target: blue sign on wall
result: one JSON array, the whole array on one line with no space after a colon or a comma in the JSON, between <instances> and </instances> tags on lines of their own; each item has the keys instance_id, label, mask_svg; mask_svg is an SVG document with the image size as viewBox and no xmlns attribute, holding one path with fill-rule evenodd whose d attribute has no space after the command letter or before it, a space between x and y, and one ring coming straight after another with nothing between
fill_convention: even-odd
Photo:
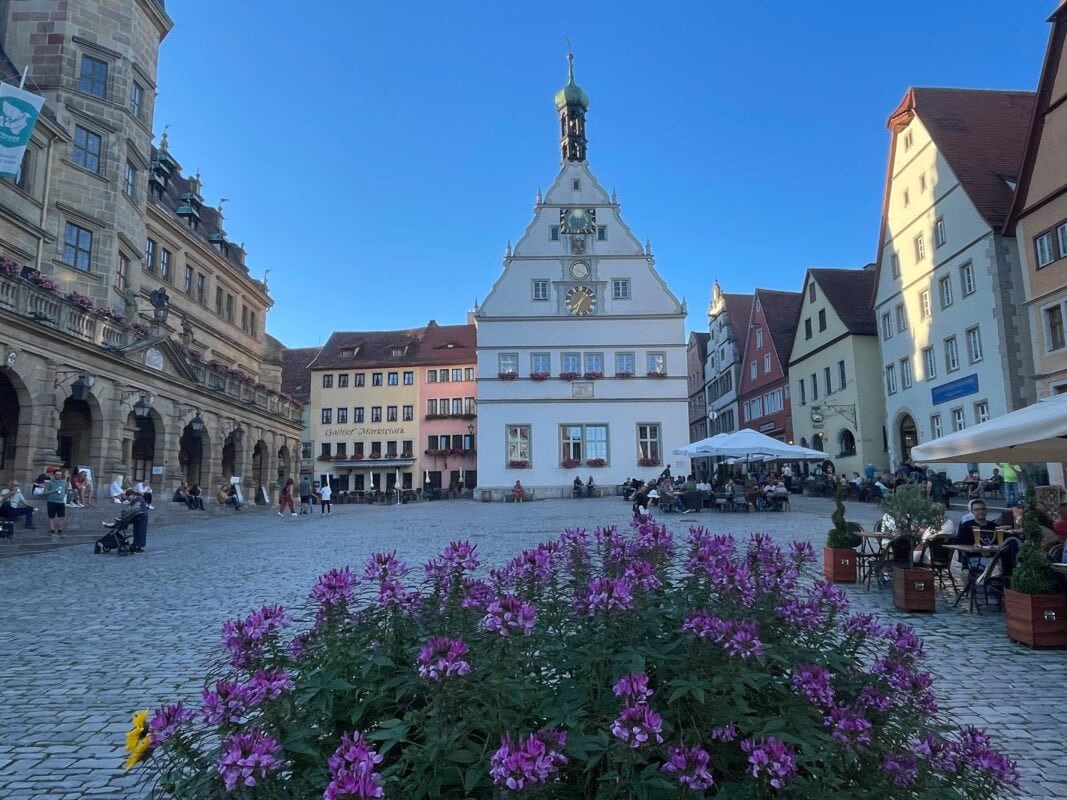
<instances>
[{"instance_id":1,"label":"blue sign on wall","mask_svg":"<svg viewBox=\"0 0 1067 800\"><path fill-rule=\"evenodd\" d=\"M977 374L973 374L931 389L932 399L933 404L936 405L979 392L979 383Z\"/></svg>"}]
</instances>

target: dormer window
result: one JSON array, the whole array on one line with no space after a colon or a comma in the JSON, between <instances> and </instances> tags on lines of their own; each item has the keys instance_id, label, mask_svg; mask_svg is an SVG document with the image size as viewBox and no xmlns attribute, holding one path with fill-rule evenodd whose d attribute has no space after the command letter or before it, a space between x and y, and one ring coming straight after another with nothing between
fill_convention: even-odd
<instances>
[{"instance_id":1,"label":"dormer window","mask_svg":"<svg viewBox=\"0 0 1067 800\"><path fill-rule=\"evenodd\" d=\"M342 348L340 356L345 359L349 359L353 358L355 354L355 350L352 348Z\"/></svg>"},{"instance_id":2,"label":"dormer window","mask_svg":"<svg viewBox=\"0 0 1067 800\"><path fill-rule=\"evenodd\" d=\"M400 347L395 347L391 349L391 356L395 358L403 357L404 352L404 348Z\"/></svg>"}]
</instances>

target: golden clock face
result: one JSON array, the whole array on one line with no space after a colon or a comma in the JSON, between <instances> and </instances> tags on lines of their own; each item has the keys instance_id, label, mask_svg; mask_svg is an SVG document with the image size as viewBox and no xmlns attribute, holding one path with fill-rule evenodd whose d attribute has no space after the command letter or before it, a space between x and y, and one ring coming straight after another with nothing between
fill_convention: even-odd
<instances>
[{"instance_id":1,"label":"golden clock face","mask_svg":"<svg viewBox=\"0 0 1067 800\"><path fill-rule=\"evenodd\" d=\"M594 233L596 229L596 209L574 208L576 209L560 209L560 223L562 232L570 234L581 234Z\"/></svg>"},{"instance_id":2,"label":"golden clock face","mask_svg":"<svg viewBox=\"0 0 1067 800\"><path fill-rule=\"evenodd\" d=\"M596 296L594 292L585 286L578 286L570 289L566 296L566 306L569 312L576 316L586 316L592 313L596 307Z\"/></svg>"}]
</instances>

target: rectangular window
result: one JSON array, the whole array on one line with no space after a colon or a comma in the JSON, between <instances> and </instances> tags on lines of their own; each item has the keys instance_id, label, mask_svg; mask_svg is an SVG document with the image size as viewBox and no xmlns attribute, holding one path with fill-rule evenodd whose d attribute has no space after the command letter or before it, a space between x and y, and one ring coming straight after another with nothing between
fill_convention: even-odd
<instances>
[{"instance_id":1,"label":"rectangular window","mask_svg":"<svg viewBox=\"0 0 1067 800\"><path fill-rule=\"evenodd\" d=\"M437 383L437 369L429 369L426 373L426 383Z\"/></svg>"},{"instance_id":2,"label":"rectangular window","mask_svg":"<svg viewBox=\"0 0 1067 800\"><path fill-rule=\"evenodd\" d=\"M508 464L521 463L528 465L531 463L531 431L529 425L507 425L506 430L506 456Z\"/></svg>"},{"instance_id":3,"label":"rectangular window","mask_svg":"<svg viewBox=\"0 0 1067 800\"><path fill-rule=\"evenodd\" d=\"M1065 347L1065 337L1064 330L1063 309L1061 304L1056 305L1044 311L1047 334L1046 341L1048 350L1053 351L1061 349Z\"/></svg>"},{"instance_id":4,"label":"rectangular window","mask_svg":"<svg viewBox=\"0 0 1067 800\"><path fill-rule=\"evenodd\" d=\"M783 390L780 388L768 393L763 396L764 410L764 414L771 414L781 412L784 408L784 397Z\"/></svg>"},{"instance_id":5,"label":"rectangular window","mask_svg":"<svg viewBox=\"0 0 1067 800\"><path fill-rule=\"evenodd\" d=\"M129 283L130 263L130 259L122 253L118 258L118 267L116 273L116 288L124 292L128 287Z\"/></svg>"},{"instance_id":6,"label":"rectangular window","mask_svg":"<svg viewBox=\"0 0 1067 800\"><path fill-rule=\"evenodd\" d=\"M945 351L946 371L950 373L959 370L959 357L957 340L955 336L944 339Z\"/></svg>"},{"instance_id":7,"label":"rectangular window","mask_svg":"<svg viewBox=\"0 0 1067 800\"><path fill-rule=\"evenodd\" d=\"M579 353L561 353L560 359L561 363L560 369L562 373L571 373L578 374L581 370L581 358Z\"/></svg>"},{"instance_id":8,"label":"rectangular window","mask_svg":"<svg viewBox=\"0 0 1067 800\"><path fill-rule=\"evenodd\" d=\"M252 336L258 338L257 312L254 310L250 310L249 315L249 320L248 333Z\"/></svg>"},{"instance_id":9,"label":"rectangular window","mask_svg":"<svg viewBox=\"0 0 1067 800\"><path fill-rule=\"evenodd\" d=\"M476 406L474 397L465 397L463 400L463 414L467 415L471 415L475 414Z\"/></svg>"},{"instance_id":10,"label":"rectangular window","mask_svg":"<svg viewBox=\"0 0 1067 800\"><path fill-rule=\"evenodd\" d=\"M475 381L475 369L472 367L464 368L464 381Z\"/></svg>"},{"instance_id":11,"label":"rectangular window","mask_svg":"<svg viewBox=\"0 0 1067 800\"><path fill-rule=\"evenodd\" d=\"M606 241L607 237L607 227L603 225L599 225L597 228L597 241Z\"/></svg>"},{"instance_id":12,"label":"rectangular window","mask_svg":"<svg viewBox=\"0 0 1067 800\"><path fill-rule=\"evenodd\" d=\"M977 425L978 424L988 421L990 417L989 413L988 402L986 401L979 401L974 404L975 420Z\"/></svg>"},{"instance_id":13,"label":"rectangular window","mask_svg":"<svg viewBox=\"0 0 1067 800\"><path fill-rule=\"evenodd\" d=\"M614 300L627 300L631 298L630 289L630 283L629 279L612 279L612 296Z\"/></svg>"},{"instance_id":14,"label":"rectangular window","mask_svg":"<svg viewBox=\"0 0 1067 800\"><path fill-rule=\"evenodd\" d=\"M511 375L517 375L518 371L518 353L501 353L498 357L498 370L500 374Z\"/></svg>"},{"instance_id":15,"label":"rectangular window","mask_svg":"<svg viewBox=\"0 0 1067 800\"><path fill-rule=\"evenodd\" d=\"M226 318L228 322L233 323L235 318L235 297L231 294L226 294Z\"/></svg>"},{"instance_id":16,"label":"rectangular window","mask_svg":"<svg viewBox=\"0 0 1067 800\"><path fill-rule=\"evenodd\" d=\"M354 423L364 423L364 407L354 407Z\"/></svg>"},{"instance_id":17,"label":"rectangular window","mask_svg":"<svg viewBox=\"0 0 1067 800\"><path fill-rule=\"evenodd\" d=\"M172 253L165 248L161 248L160 252L159 267L159 275L161 279L167 282L171 282L171 265ZM232 314L231 319L232 322Z\"/></svg>"},{"instance_id":18,"label":"rectangular window","mask_svg":"<svg viewBox=\"0 0 1067 800\"><path fill-rule=\"evenodd\" d=\"M881 317L882 327L882 332L883 340L889 340L893 335L892 322L890 312L884 312Z\"/></svg>"},{"instance_id":19,"label":"rectangular window","mask_svg":"<svg viewBox=\"0 0 1067 800\"><path fill-rule=\"evenodd\" d=\"M382 422L382 407L378 406L371 406L371 422Z\"/></svg>"},{"instance_id":20,"label":"rectangular window","mask_svg":"<svg viewBox=\"0 0 1067 800\"><path fill-rule=\"evenodd\" d=\"M810 317L804 319L805 339L811 339L813 334L812 321Z\"/></svg>"},{"instance_id":21,"label":"rectangular window","mask_svg":"<svg viewBox=\"0 0 1067 800\"><path fill-rule=\"evenodd\" d=\"M756 349L762 349L763 345L763 331L762 327L757 327L755 331L755 343Z\"/></svg>"},{"instance_id":22,"label":"rectangular window","mask_svg":"<svg viewBox=\"0 0 1067 800\"><path fill-rule=\"evenodd\" d=\"M930 290L922 290L919 297L920 301L921 318L926 319L930 317L932 313Z\"/></svg>"},{"instance_id":23,"label":"rectangular window","mask_svg":"<svg viewBox=\"0 0 1067 800\"><path fill-rule=\"evenodd\" d=\"M905 357L900 359L899 363L900 367L900 371L901 385L903 389L911 388L913 381L912 371L909 357Z\"/></svg>"},{"instance_id":24,"label":"rectangular window","mask_svg":"<svg viewBox=\"0 0 1067 800\"><path fill-rule=\"evenodd\" d=\"M404 405L402 410L403 416L403 421L413 421L414 417L414 405Z\"/></svg>"},{"instance_id":25,"label":"rectangular window","mask_svg":"<svg viewBox=\"0 0 1067 800\"><path fill-rule=\"evenodd\" d=\"M766 353L768 354L764 354L763 361L763 370L764 374L768 374L771 369L771 358L770 353Z\"/></svg>"},{"instance_id":26,"label":"rectangular window","mask_svg":"<svg viewBox=\"0 0 1067 800\"><path fill-rule=\"evenodd\" d=\"M336 422L339 424L344 424L348 422L348 407L338 407L336 411Z\"/></svg>"},{"instance_id":27,"label":"rectangular window","mask_svg":"<svg viewBox=\"0 0 1067 800\"><path fill-rule=\"evenodd\" d=\"M532 299L535 301L549 301L549 281L542 279L536 279L532 281Z\"/></svg>"},{"instance_id":28,"label":"rectangular window","mask_svg":"<svg viewBox=\"0 0 1067 800\"><path fill-rule=\"evenodd\" d=\"M960 267L962 292L963 296L968 296L974 293L976 289L973 263L967 262Z\"/></svg>"},{"instance_id":29,"label":"rectangular window","mask_svg":"<svg viewBox=\"0 0 1067 800\"><path fill-rule=\"evenodd\" d=\"M101 170L102 138L98 135L79 126L75 126L72 154L72 159L75 164L94 173L100 174Z\"/></svg>"},{"instance_id":30,"label":"rectangular window","mask_svg":"<svg viewBox=\"0 0 1067 800\"><path fill-rule=\"evenodd\" d=\"M379 387L383 385L383 373L379 372L373 372L372 375L372 386Z\"/></svg>"},{"instance_id":31,"label":"rectangular window","mask_svg":"<svg viewBox=\"0 0 1067 800\"><path fill-rule=\"evenodd\" d=\"M1037 262L1037 268L1041 269L1054 261L1052 233L1048 232L1035 238L1035 246ZM81 130L76 128L76 135L78 130Z\"/></svg>"},{"instance_id":32,"label":"rectangular window","mask_svg":"<svg viewBox=\"0 0 1067 800\"><path fill-rule=\"evenodd\" d=\"M109 63L84 54L81 63L81 70L79 80L79 90L99 98L105 98L107 93L108 71Z\"/></svg>"},{"instance_id":33,"label":"rectangular window","mask_svg":"<svg viewBox=\"0 0 1067 800\"><path fill-rule=\"evenodd\" d=\"M349 388L350 375L347 373L342 373L337 375L337 388Z\"/></svg>"},{"instance_id":34,"label":"rectangular window","mask_svg":"<svg viewBox=\"0 0 1067 800\"><path fill-rule=\"evenodd\" d=\"M602 353L584 353L584 371L585 375L594 374L604 375L604 358Z\"/></svg>"},{"instance_id":35,"label":"rectangular window","mask_svg":"<svg viewBox=\"0 0 1067 800\"><path fill-rule=\"evenodd\" d=\"M391 405L386 407L387 416L385 421L393 422L398 421L398 407L394 405Z\"/></svg>"},{"instance_id":36,"label":"rectangular window","mask_svg":"<svg viewBox=\"0 0 1067 800\"><path fill-rule=\"evenodd\" d=\"M935 439L940 437L943 435L941 415L939 414L935 414L930 417L931 425L931 437Z\"/></svg>"},{"instance_id":37,"label":"rectangular window","mask_svg":"<svg viewBox=\"0 0 1067 800\"><path fill-rule=\"evenodd\" d=\"M913 134L910 130L904 135L904 146L905 152L909 151L913 145Z\"/></svg>"},{"instance_id":38,"label":"rectangular window","mask_svg":"<svg viewBox=\"0 0 1067 800\"><path fill-rule=\"evenodd\" d=\"M895 252L891 254L891 270L893 278L900 278L900 269L899 256Z\"/></svg>"},{"instance_id":39,"label":"rectangular window","mask_svg":"<svg viewBox=\"0 0 1067 800\"><path fill-rule=\"evenodd\" d=\"M802 377L799 381L799 389L800 401L801 405L806 405L806 386L805 381Z\"/></svg>"},{"instance_id":40,"label":"rectangular window","mask_svg":"<svg viewBox=\"0 0 1067 800\"><path fill-rule=\"evenodd\" d=\"M550 226L550 240L555 241L559 241L560 235L560 231L559 226Z\"/></svg>"},{"instance_id":41,"label":"rectangular window","mask_svg":"<svg viewBox=\"0 0 1067 800\"><path fill-rule=\"evenodd\" d=\"M647 371L659 374L666 374L666 353L662 352L648 352L646 355Z\"/></svg>"},{"instance_id":42,"label":"rectangular window","mask_svg":"<svg viewBox=\"0 0 1067 800\"><path fill-rule=\"evenodd\" d=\"M943 217L938 217L935 223L935 244L938 248L947 242L945 224Z\"/></svg>"},{"instance_id":43,"label":"rectangular window","mask_svg":"<svg viewBox=\"0 0 1067 800\"><path fill-rule=\"evenodd\" d=\"M660 428L659 424L639 424L637 427L638 445L638 455L640 459L650 459L659 462L661 456L660 441Z\"/></svg>"},{"instance_id":44,"label":"rectangular window","mask_svg":"<svg viewBox=\"0 0 1067 800\"><path fill-rule=\"evenodd\" d=\"M460 368L453 368L451 371L451 380L454 382L463 382L463 370Z\"/></svg>"},{"instance_id":45,"label":"rectangular window","mask_svg":"<svg viewBox=\"0 0 1067 800\"><path fill-rule=\"evenodd\" d=\"M910 192L908 189L904 189L902 194L904 206L906 207L910 205Z\"/></svg>"},{"instance_id":46,"label":"rectangular window","mask_svg":"<svg viewBox=\"0 0 1067 800\"><path fill-rule=\"evenodd\" d=\"M825 395L829 395L833 392L831 377L832 372L830 367L828 366L823 368L824 390Z\"/></svg>"},{"instance_id":47,"label":"rectangular window","mask_svg":"<svg viewBox=\"0 0 1067 800\"><path fill-rule=\"evenodd\" d=\"M914 238L914 242L916 261L920 262L925 259L926 255L925 239L923 234L920 234Z\"/></svg>"},{"instance_id":48,"label":"rectangular window","mask_svg":"<svg viewBox=\"0 0 1067 800\"><path fill-rule=\"evenodd\" d=\"M249 310L246 306L242 306L242 319L241 326L243 331L248 332L249 330Z\"/></svg>"},{"instance_id":49,"label":"rectangular window","mask_svg":"<svg viewBox=\"0 0 1067 800\"><path fill-rule=\"evenodd\" d=\"M818 388L817 377L815 373L812 373L810 377L811 390L812 394L812 402L819 400L819 393Z\"/></svg>"},{"instance_id":50,"label":"rectangular window","mask_svg":"<svg viewBox=\"0 0 1067 800\"><path fill-rule=\"evenodd\" d=\"M322 388L332 388L333 386L334 378L333 374L322 374Z\"/></svg>"},{"instance_id":51,"label":"rectangular window","mask_svg":"<svg viewBox=\"0 0 1067 800\"><path fill-rule=\"evenodd\" d=\"M615 354L615 371L616 375L624 374L625 375L633 375L635 370L635 354L631 352L620 352Z\"/></svg>"},{"instance_id":52,"label":"rectangular window","mask_svg":"<svg viewBox=\"0 0 1067 800\"><path fill-rule=\"evenodd\" d=\"M952 409L953 429L954 432L965 429L966 425L964 410L963 407Z\"/></svg>"},{"instance_id":53,"label":"rectangular window","mask_svg":"<svg viewBox=\"0 0 1067 800\"><path fill-rule=\"evenodd\" d=\"M206 276L202 273L197 273L196 286L196 301L202 305L205 303L206 285Z\"/></svg>"},{"instance_id":54,"label":"rectangular window","mask_svg":"<svg viewBox=\"0 0 1067 800\"><path fill-rule=\"evenodd\" d=\"M908 327L907 320L907 315L905 306L902 303L897 305L895 309L896 323L896 331L899 333L906 331Z\"/></svg>"},{"instance_id":55,"label":"rectangular window","mask_svg":"<svg viewBox=\"0 0 1067 800\"><path fill-rule=\"evenodd\" d=\"M1059 251L1059 256L1062 258L1067 257L1067 222L1066 222L1059 225L1056 229Z\"/></svg>"},{"instance_id":56,"label":"rectangular window","mask_svg":"<svg viewBox=\"0 0 1067 800\"><path fill-rule=\"evenodd\" d=\"M818 327L820 332L825 331L827 327L827 318L825 309L820 309L818 313Z\"/></svg>"},{"instance_id":57,"label":"rectangular window","mask_svg":"<svg viewBox=\"0 0 1067 800\"><path fill-rule=\"evenodd\" d=\"M922 353L923 359L923 374L924 380L931 380L937 378L935 349L932 345L923 349Z\"/></svg>"},{"instance_id":58,"label":"rectangular window","mask_svg":"<svg viewBox=\"0 0 1067 800\"><path fill-rule=\"evenodd\" d=\"M408 386L414 385L414 375L413 371L404 371L403 376L403 385Z\"/></svg>"},{"instance_id":59,"label":"rectangular window","mask_svg":"<svg viewBox=\"0 0 1067 800\"><path fill-rule=\"evenodd\" d=\"M439 382L450 382L450 371L447 369L438 369L438 376Z\"/></svg>"},{"instance_id":60,"label":"rectangular window","mask_svg":"<svg viewBox=\"0 0 1067 800\"><path fill-rule=\"evenodd\" d=\"M983 356L982 346L979 326L975 326L967 329L965 333L967 342L969 362L972 364L982 361Z\"/></svg>"},{"instance_id":61,"label":"rectangular window","mask_svg":"<svg viewBox=\"0 0 1067 800\"><path fill-rule=\"evenodd\" d=\"M390 386L399 386L399 373L394 371L389 371L387 378L387 384Z\"/></svg>"},{"instance_id":62,"label":"rectangular window","mask_svg":"<svg viewBox=\"0 0 1067 800\"><path fill-rule=\"evenodd\" d=\"M455 416L460 416L462 413L463 404L462 402L462 398L451 398L451 414Z\"/></svg>"},{"instance_id":63,"label":"rectangular window","mask_svg":"<svg viewBox=\"0 0 1067 800\"><path fill-rule=\"evenodd\" d=\"M332 408L322 408L321 411L321 424L332 424Z\"/></svg>"},{"instance_id":64,"label":"rectangular window","mask_svg":"<svg viewBox=\"0 0 1067 800\"><path fill-rule=\"evenodd\" d=\"M755 380L758 376L758 366L756 361L752 361L750 364L750 379Z\"/></svg>"},{"instance_id":65,"label":"rectangular window","mask_svg":"<svg viewBox=\"0 0 1067 800\"><path fill-rule=\"evenodd\" d=\"M90 271L93 239L93 232L70 222L66 222L62 260L67 265L86 272Z\"/></svg>"},{"instance_id":66,"label":"rectangular window","mask_svg":"<svg viewBox=\"0 0 1067 800\"><path fill-rule=\"evenodd\" d=\"M371 456L374 458L380 458L382 454L382 446L380 441L372 441L370 451L371 449Z\"/></svg>"},{"instance_id":67,"label":"rectangular window","mask_svg":"<svg viewBox=\"0 0 1067 800\"><path fill-rule=\"evenodd\" d=\"M224 289L216 287L215 301L216 313L221 317L223 313L224 303Z\"/></svg>"},{"instance_id":68,"label":"rectangular window","mask_svg":"<svg viewBox=\"0 0 1067 800\"><path fill-rule=\"evenodd\" d=\"M939 292L941 308L944 309L950 307L953 303L953 294L951 282L951 276L945 276L939 280Z\"/></svg>"},{"instance_id":69,"label":"rectangular window","mask_svg":"<svg viewBox=\"0 0 1067 800\"><path fill-rule=\"evenodd\" d=\"M920 192L925 193L927 186L927 179L925 173L921 173L919 177L920 187Z\"/></svg>"},{"instance_id":70,"label":"rectangular window","mask_svg":"<svg viewBox=\"0 0 1067 800\"><path fill-rule=\"evenodd\" d=\"M123 177L123 191L126 196L132 199L136 198L137 170L131 162L127 161L125 165Z\"/></svg>"},{"instance_id":71,"label":"rectangular window","mask_svg":"<svg viewBox=\"0 0 1067 800\"><path fill-rule=\"evenodd\" d=\"M145 89L137 81L131 82L130 103L130 111L136 118L141 119L144 111L143 102Z\"/></svg>"},{"instance_id":72,"label":"rectangular window","mask_svg":"<svg viewBox=\"0 0 1067 800\"><path fill-rule=\"evenodd\" d=\"M183 290L185 294L191 296L193 291L194 271L193 267L187 265L184 269L183 284Z\"/></svg>"},{"instance_id":73,"label":"rectangular window","mask_svg":"<svg viewBox=\"0 0 1067 800\"><path fill-rule=\"evenodd\" d=\"M530 357L530 373L548 375L550 372L550 353L532 353Z\"/></svg>"},{"instance_id":74,"label":"rectangular window","mask_svg":"<svg viewBox=\"0 0 1067 800\"><path fill-rule=\"evenodd\" d=\"M365 387L365 373L354 373L354 387Z\"/></svg>"},{"instance_id":75,"label":"rectangular window","mask_svg":"<svg viewBox=\"0 0 1067 800\"><path fill-rule=\"evenodd\" d=\"M897 394L897 369L895 364L886 364L885 369L885 388L886 394Z\"/></svg>"},{"instance_id":76,"label":"rectangular window","mask_svg":"<svg viewBox=\"0 0 1067 800\"><path fill-rule=\"evenodd\" d=\"M321 443L320 450L320 454L324 457L330 457L331 453L331 446L329 442Z\"/></svg>"},{"instance_id":77,"label":"rectangular window","mask_svg":"<svg viewBox=\"0 0 1067 800\"><path fill-rule=\"evenodd\" d=\"M838 363L839 390L844 390L847 384L846 367L844 360L839 360Z\"/></svg>"},{"instance_id":78,"label":"rectangular window","mask_svg":"<svg viewBox=\"0 0 1067 800\"><path fill-rule=\"evenodd\" d=\"M814 282L810 282L808 289L808 296L809 304L816 302L816 287Z\"/></svg>"},{"instance_id":79,"label":"rectangular window","mask_svg":"<svg viewBox=\"0 0 1067 800\"><path fill-rule=\"evenodd\" d=\"M347 442L338 442L336 445L336 450L335 455L343 457L347 455ZM341 420L339 415L338 421L340 424Z\"/></svg>"}]
</instances>

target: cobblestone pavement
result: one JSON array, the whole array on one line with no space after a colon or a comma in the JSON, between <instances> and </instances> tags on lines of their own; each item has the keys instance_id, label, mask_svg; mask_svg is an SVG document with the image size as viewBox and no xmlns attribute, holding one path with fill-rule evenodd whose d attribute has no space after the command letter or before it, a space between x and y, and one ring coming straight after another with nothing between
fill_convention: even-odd
<instances>
[{"instance_id":1,"label":"cobblestone pavement","mask_svg":"<svg viewBox=\"0 0 1067 800\"><path fill-rule=\"evenodd\" d=\"M395 549L409 562L422 562L454 538L468 538L479 546L484 566L500 564L523 548L571 527L627 523L629 505L614 499L554 500L514 505L457 501L388 506L339 506L331 517L279 518L269 510L150 530L147 553L123 558L93 555L88 545L6 559L0 563L0 795L9 799L137 798L145 793L122 769L122 744L131 711L182 695L196 695L209 660L217 656L220 624L266 602L294 603L303 599L316 577L333 566L362 563L374 550ZM942 703L958 722L989 727L1000 746L1021 764L1024 798L1067 798L1067 709L1057 703L1067 682L1067 652L1033 652L1007 640L1000 614L971 615L948 607L944 594L934 615L895 613L888 591L848 589L855 610L874 610L888 620L906 619L923 634ZM663 517L677 536L696 524L740 535L763 530L781 541L806 540L821 549L832 504L823 499L793 498L791 512L779 514L720 514L715 512ZM848 517L870 526L879 514L874 506L850 504Z\"/></svg>"}]
</instances>

